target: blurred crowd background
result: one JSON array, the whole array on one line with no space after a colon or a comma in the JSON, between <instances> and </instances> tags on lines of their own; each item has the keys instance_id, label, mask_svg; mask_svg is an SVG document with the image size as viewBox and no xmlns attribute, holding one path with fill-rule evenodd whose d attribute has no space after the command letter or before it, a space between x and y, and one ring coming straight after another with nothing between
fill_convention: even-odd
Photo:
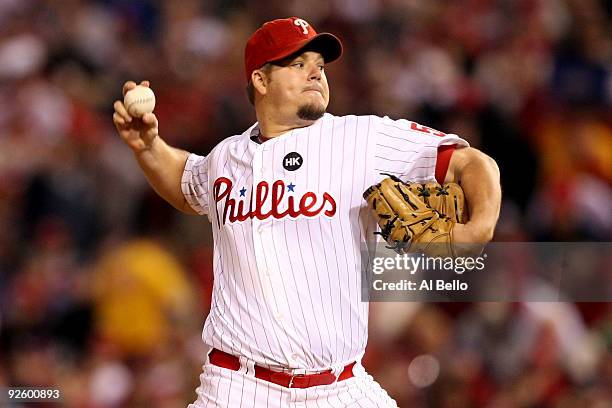
<instances>
[{"instance_id":1,"label":"blurred crowd background","mask_svg":"<svg viewBox=\"0 0 612 408\"><path fill-rule=\"evenodd\" d=\"M265 20L296 15L306 19L320 31L335 32L345 44L344 57L326 68L332 94L329 111L335 114L376 114L413 120L461 136L496 159L501 170L504 198L496 241L612 241L612 3L604 0L269 0L265 2L250 0L99 0L0 0L0 386L59 386L68 407L182 407L193 400L205 351L199 336L209 306L212 276L210 227L205 217L183 217L150 190L127 147L117 138L112 123L112 105L126 80L149 80L156 93L161 135L171 144L204 155L223 138L243 131L256 119L245 93L243 54L245 40ZM612 407L612 316L610 303L516 303L372 303L370 342L364 365L403 407ZM602 270L603 283L610 279L610 269ZM529 261L523 258L512 267L520 269Z\"/></svg>"}]
</instances>

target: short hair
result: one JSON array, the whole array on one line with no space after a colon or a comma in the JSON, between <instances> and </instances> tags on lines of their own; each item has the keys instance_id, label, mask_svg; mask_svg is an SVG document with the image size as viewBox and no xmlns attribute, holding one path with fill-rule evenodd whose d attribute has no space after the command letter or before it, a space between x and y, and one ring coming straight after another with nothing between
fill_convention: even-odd
<instances>
[{"instance_id":1,"label":"short hair","mask_svg":"<svg viewBox=\"0 0 612 408\"><path fill-rule=\"evenodd\" d=\"M253 105L254 105L255 92L254 86L251 79L249 79L246 89L249 102ZM271 71L272 65L271 63L267 63L262 66L262 67L258 69L262 71L267 75L269 75Z\"/></svg>"}]
</instances>

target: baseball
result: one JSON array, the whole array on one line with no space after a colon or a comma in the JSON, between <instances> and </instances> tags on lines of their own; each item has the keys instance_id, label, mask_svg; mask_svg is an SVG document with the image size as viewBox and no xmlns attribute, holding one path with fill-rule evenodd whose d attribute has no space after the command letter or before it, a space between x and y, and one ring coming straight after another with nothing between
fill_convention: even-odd
<instances>
[{"instance_id":1,"label":"baseball","mask_svg":"<svg viewBox=\"0 0 612 408\"><path fill-rule=\"evenodd\" d=\"M141 117L146 113L152 112L155 106L155 96L152 90L148 87L138 85L126 93L124 99L124 104L129 114L134 117Z\"/></svg>"}]
</instances>

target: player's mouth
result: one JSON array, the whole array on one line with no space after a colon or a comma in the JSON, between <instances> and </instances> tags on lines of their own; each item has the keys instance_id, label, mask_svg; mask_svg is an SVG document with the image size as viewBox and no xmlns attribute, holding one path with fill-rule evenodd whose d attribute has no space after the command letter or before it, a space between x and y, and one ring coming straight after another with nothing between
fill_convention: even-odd
<instances>
[{"instance_id":1,"label":"player's mouth","mask_svg":"<svg viewBox=\"0 0 612 408\"><path fill-rule=\"evenodd\" d=\"M304 94L306 92L317 92L323 95L322 89L321 89L317 87L308 87L303 90Z\"/></svg>"}]
</instances>

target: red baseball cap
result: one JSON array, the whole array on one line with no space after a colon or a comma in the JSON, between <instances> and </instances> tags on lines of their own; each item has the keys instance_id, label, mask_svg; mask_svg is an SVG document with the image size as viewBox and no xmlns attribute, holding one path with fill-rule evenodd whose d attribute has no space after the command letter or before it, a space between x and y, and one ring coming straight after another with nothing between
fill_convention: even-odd
<instances>
[{"instance_id":1,"label":"red baseball cap","mask_svg":"<svg viewBox=\"0 0 612 408\"><path fill-rule=\"evenodd\" d=\"M249 38L245 50L245 69L247 83L250 79L253 71L260 68L267 63L280 60L306 47L322 54L325 62L330 62L339 58L342 53L342 44L337 37L329 33L317 33L311 25L301 18L294 17L283 19L277 19L265 23Z\"/></svg>"}]
</instances>

